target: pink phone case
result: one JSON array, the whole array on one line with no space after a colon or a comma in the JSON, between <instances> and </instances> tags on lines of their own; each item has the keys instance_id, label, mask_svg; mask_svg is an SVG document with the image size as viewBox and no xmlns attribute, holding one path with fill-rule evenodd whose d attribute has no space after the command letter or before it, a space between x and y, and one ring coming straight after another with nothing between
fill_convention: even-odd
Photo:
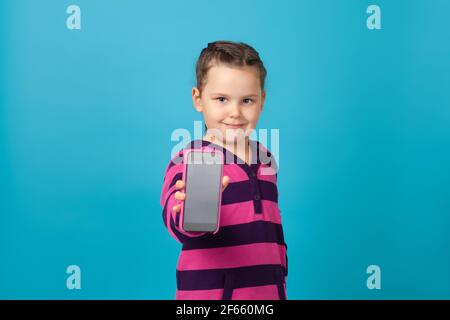
<instances>
[{"instance_id":1,"label":"pink phone case","mask_svg":"<svg viewBox=\"0 0 450 320\"><path fill-rule=\"evenodd\" d=\"M218 232L220 225L221 201L222 203L222 189L223 167L224 160L223 156L223 152L210 147L202 147L197 149L184 149L183 154L183 163L182 180L186 183L187 163L186 159L189 154L194 151L200 151L206 153L214 153L215 155L220 157L222 163L220 177L220 182L219 180L220 185L219 187L221 191L219 197L218 219L217 228L211 233L215 234ZM184 206L184 201L181 201L180 216L180 225L183 229ZM183 188L182 191L185 192L185 188Z\"/></svg>"}]
</instances>

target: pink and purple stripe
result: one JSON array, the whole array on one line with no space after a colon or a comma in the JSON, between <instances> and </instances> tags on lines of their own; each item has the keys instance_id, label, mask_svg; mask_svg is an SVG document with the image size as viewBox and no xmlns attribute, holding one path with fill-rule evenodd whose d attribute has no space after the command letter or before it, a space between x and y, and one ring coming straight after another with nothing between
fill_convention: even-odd
<instances>
[{"instance_id":1,"label":"pink and purple stripe","mask_svg":"<svg viewBox=\"0 0 450 320\"><path fill-rule=\"evenodd\" d=\"M175 299L195 299L286 299L286 278L288 273L287 248L284 238L279 207L278 208L277 174L276 170L265 170L266 174L261 174L261 169L268 169L274 160L269 151L258 141L251 141L252 154L257 154L256 163L248 165L228 150L208 141L196 139L183 149L208 147L223 151L225 160L232 158L233 162L224 164L223 174L230 177L230 182L222 195L220 223L219 231L215 234L198 232L185 232L180 225L180 215L172 211L172 207L180 202L174 198L176 181L182 179L183 164L179 159L184 155L182 150L169 162L164 177L163 189L161 195L162 217L165 225L172 237L182 244L176 272L177 288ZM260 162L260 154L270 161Z\"/></svg>"}]
</instances>

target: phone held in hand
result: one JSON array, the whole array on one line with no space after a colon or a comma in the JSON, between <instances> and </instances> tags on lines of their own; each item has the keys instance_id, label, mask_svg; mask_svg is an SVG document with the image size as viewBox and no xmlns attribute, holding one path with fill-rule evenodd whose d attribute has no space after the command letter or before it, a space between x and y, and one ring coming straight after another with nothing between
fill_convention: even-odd
<instances>
[{"instance_id":1,"label":"phone held in hand","mask_svg":"<svg viewBox=\"0 0 450 320\"><path fill-rule=\"evenodd\" d=\"M184 151L183 156L183 180L185 183L184 191L186 195L185 199L181 204L181 225L183 230L193 232L208 232L217 233L219 228L221 201L222 195L222 178L224 161L222 152L214 149L207 150L199 149L189 149Z\"/></svg>"}]
</instances>

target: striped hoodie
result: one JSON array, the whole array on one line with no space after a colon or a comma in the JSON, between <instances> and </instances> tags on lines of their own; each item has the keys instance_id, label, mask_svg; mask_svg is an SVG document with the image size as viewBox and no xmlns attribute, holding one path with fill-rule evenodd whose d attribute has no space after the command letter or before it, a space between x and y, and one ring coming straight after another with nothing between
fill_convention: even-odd
<instances>
[{"instance_id":1,"label":"striped hoodie","mask_svg":"<svg viewBox=\"0 0 450 320\"><path fill-rule=\"evenodd\" d=\"M174 299L187 300L195 299L230 300L252 299L269 300L286 300L287 248L284 238L278 201L276 162L269 151L258 141L249 140L254 161L249 165L229 150L209 141L197 139L190 142L184 149L212 148L223 152L224 160L223 175L229 176L230 180L222 195L221 210L218 233L214 234L203 232L187 232L180 227L180 213L172 212L172 207L180 203L175 197L176 181L182 179L183 164L181 160L183 156L183 148L170 160L165 172L160 203L163 209L162 216L165 225L171 236L182 244L176 271L177 290Z\"/></svg>"}]
</instances>

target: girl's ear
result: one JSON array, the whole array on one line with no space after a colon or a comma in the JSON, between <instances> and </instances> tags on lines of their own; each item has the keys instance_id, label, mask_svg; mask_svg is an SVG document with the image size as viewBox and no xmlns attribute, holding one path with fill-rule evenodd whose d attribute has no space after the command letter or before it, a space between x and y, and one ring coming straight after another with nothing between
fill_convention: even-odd
<instances>
[{"instance_id":1,"label":"girl's ear","mask_svg":"<svg viewBox=\"0 0 450 320\"><path fill-rule=\"evenodd\" d=\"M262 90L262 94L261 107L261 111L262 111L265 101L266 95L266 91L264 90Z\"/></svg>"},{"instance_id":2,"label":"girl's ear","mask_svg":"<svg viewBox=\"0 0 450 320\"><path fill-rule=\"evenodd\" d=\"M203 110L203 108L201 100L201 94L198 88L197 87L193 87L192 92L192 96L194 108L199 112L202 112Z\"/></svg>"}]
</instances>

